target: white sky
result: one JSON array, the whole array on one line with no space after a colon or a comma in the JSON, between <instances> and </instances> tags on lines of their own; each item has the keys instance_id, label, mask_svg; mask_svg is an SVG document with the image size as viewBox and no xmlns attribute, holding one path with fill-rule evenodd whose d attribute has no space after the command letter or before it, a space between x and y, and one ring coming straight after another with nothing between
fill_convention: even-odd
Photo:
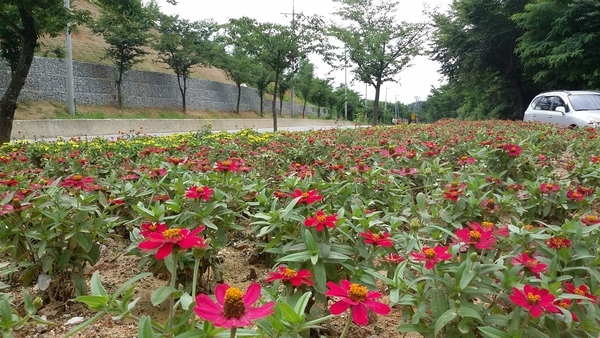
<instances>
[{"instance_id":1,"label":"white sky","mask_svg":"<svg viewBox=\"0 0 600 338\"><path fill-rule=\"evenodd\" d=\"M195 21L213 18L217 23L226 23L229 18L236 18L247 16L255 19L260 22L269 22L283 24L291 24L291 12L309 15L319 14L329 20L337 17L331 15L339 5L330 0L218 0L214 3L196 0L179 0L176 6L170 5L164 0L157 0L162 12L171 15L177 14L182 18ZM442 80L438 72L439 67L438 63L430 60L426 57L417 57L413 61L411 66L399 74L396 78L400 83L387 82L382 85L380 96L380 101L394 102L398 101L406 104L414 102L417 95L422 100L426 99L432 86L439 87ZM452 0L397 0L401 3L398 7L398 17L400 21L415 22L421 22L428 19L422 14L425 5L431 8L439 7L445 12ZM315 75L320 78L334 77L334 87L344 83L344 70L337 71L327 75L332 69L321 60L319 56L315 55L310 57L311 62L316 66ZM354 76L348 70L347 79L350 88L365 96L365 83L349 83ZM374 99L375 89L370 85L367 90L368 99Z\"/></svg>"}]
</instances>

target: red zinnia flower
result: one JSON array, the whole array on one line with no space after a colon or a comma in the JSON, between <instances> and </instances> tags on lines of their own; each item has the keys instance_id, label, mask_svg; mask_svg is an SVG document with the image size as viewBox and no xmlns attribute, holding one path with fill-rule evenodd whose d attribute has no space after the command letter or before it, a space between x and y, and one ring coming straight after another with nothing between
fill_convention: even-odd
<instances>
[{"instance_id":1,"label":"red zinnia flower","mask_svg":"<svg viewBox=\"0 0 600 338\"><path fill-rule=\"evenodd\" d=\"M193 247L200 248L205 248L206 245L202 237L195 236L204 229L204 225L193 230L177 228L170 228L159 233L155 232L148 233L144 241L138 244L138 247L143 250L151 250L158 249L155 256L157 260L161 260L171 254L176 244L179 248L188 249Z\"/></svg>"},{"instance_id":2,"label":"red zinnia flower","mask_svg":"<svg viewBox=\"0 0 600 338\"><path fill-rule=\"evenodd\" d=\"M503 146L503 149L506 151L508 155L512 157L516 157L520 155L522 151L522 149L520 146L512 144L507 144Z\"/></svg>"},{"instance_id":3,"label":"red zinnia flower","mask_svg":"<svg viewBox=\"0 0 600 338\"><path fill-rule=\"evenodd\" d=\"M458 161L459 165L463 166L467 164L470 164L475 162L475 158L471 157L463 156L462 157L458 159Z\"/></svg>"},{"instance_id":4,"label":"red zinnia flower","mask_svg":"<svg viewBox=\"0 0 600 338\"><path fill-rule=\"evenodd\" d=\"M443 192L445 198L454 202L456 202L462 193L462 191L461 190L457 190L451 189L453 190L445 191Z\"/></svg>"},{"instance_id":5,"label":"red zinnia flower","mask_svg":"<svg viewBox=\"0 0 600 338\"><path fill-rule=\"evenodd\" d=\"M197 316L212 323L214 326L226 328L252 326L252 321L266 317L274 313L275 302L269 302L263 306L255 307L251 306L258 300L261 291L261 287L259 283L254 283L250 284L245 294L239 289L223 283L216 286L215 293L216 303L207 295L201 294L196 297L196 305L193 309Z\"/></svg>"},{"instance_id":6,"label":"red zinnia flower","mask_svg":"<svg viewBox=\"0 0 600 338\"><path fill-rule=\"evenodd\" d=\"M493 232L487 231L483 229L479 223L475 222L469 224L469 227L465 227L456 231L455 234L458 238L458 242L462 242L466 244L462 247L467 248L471 245L475 246L476 249L493 249L496 243L495 237L493 236Z\"/></svg>"},{"instance_id":7,"label":"red zinnia flower","mask_svg":"<svg viewBox=\"0 0 600 338\"><path fill-rule=\"evenodd\" d=\"M0 215L7 214L13 212L14 210L13 206L9 204L4 204L0 210Z\"/></svg>"},{"instance_id":8,"label":"red zinnia flower","mask_svg":"<svg viewBox=\"0 0 600 338\"><path fill-rule=\"evenodd\" d=\"M540 191L545 194L549 194L560 190L560 185L556 184L548 183L543 183L541 184L540 185Z\"/></svg>"},{"instance_id":9,"label":"red zinnia flower","mask_svg":"<svg viewBox=\"0 0 600 338\"><path fill-rule=\"evenodd\" d=\"M351 283L347 280L342 280L339 286L333 282L327 282L328 290L324 295L331 297L340 297L338 301L331 305L330 312L334 315L338 315L344 312L350 307L353 321L358 325L365 326L368 324L368 309L380 315L386 315L391 312L391 308L386 304L373 300L382 297L381 293L367 290L365 286L358 284Z\"/></svg>"},{"instance_id":10,"label":"red zinnia flower","mask_svg":"<svg viewBox=\"0 0 600 338\"><path fill-rule=\"evenodd\" d=\"M435 265L435 264L444 260L449 260L453 257L448 251L448 246L441 246L437 245L436 247L432 248L424 246L421 253L417 252L411 252L410 254L415 261L426 261L425 268L428 269L432 269Z\"/></svg>"},{"instance_id":11,"label":"red zinnia flower","mask_svg":"<svg viewBox=\"0 0 600 338\"><path fill-rule=\"evenodd\" d=\"M384 256L381 260L384 262L386 262L397 265L398 264L402 263L405 259L404 257L396 253L391 253L386 256Z\"/></svg>"},{"instance_id":12,"label":"red zinnia flower","mask_svg":"<svg viewBox=\"0 0 600 338\"><path fill-rule=\"evenodd\" d=\"M297 198L300 197L298 203L312 204L313 203L322 200L322 196L318 194L317 190L315 189L305 192L304 192L299 189L295 189L295 191L289 195L293 198Z\"/></svg>"},{"instance_id":13,"label":"red zinnia flower","mask_svg":"<svg viewBox=\"0 0 600 338\"><path fill-rule=\"evenodd\" d=\"M570 308L571 304L572 303L570 299L557 299L554 303L555 306L561 307L568 310ZM574 322L578 322L578 318L574 312L570 312L572 319Z\"/></svg>"},{"instance_id":14,"label":"red zinnia flower","mask_svg":"<svg viewBox=\"0 0 600 338\"><path fill-rule=\"evenodd\" d=\"M235 159L227 159L229 160L221 161L217 161L217 163L215 167L215 171L219 171L219 172L223 171L236 172L241 172L245 169L242 166L242 162Z\"/></svg>"},{"instance_id":15,"label":"red zinnia flower","mask_svg":"<svg viewBox=\"0 0 600 338\"><path fill-rule=\"evenodd\" d=\"M141 235L147 238L150 233L161 233L167 230L167 226L165 223L149 222L145 222L140 225L141 230L140 231L140 235Z\"/></svg>"},{"instance_id":16,"label":"red zinnia flower","mask_svg":"<svg viewBox=\"0 0 600 338\"><path fill-rule=\"evenodd\" d=\"M367 244L373 244L374 246L389 247L393 246L393 241L389 238L390 234L386 232L382 232L377 234L373 233L371 230L367 230L367 232L361 232L360 235L364 238L364 242Z\"/></svg>"},{"instance_id":17,"label":"red zinnia flower","mask_svg":"<svg viewBox=\"0 0 600 338\"><path fill-rule=\"evenodd\" d=\"M495 226L497 225L492 222L484 221L481 224L481 229L486 232L492 232L496 236L500 236L504 237L509 236L509 231L507 226L501 227L497 227Z\"/></svg>"},{"instance_id":18,"label":"red zinnia flower","mask_svg":"<svg viewBox=\"0 0 600 338\"><path fill-rule=\"evenodd\" d=\"M509 297L515 305L523 307L529 311L532 316L537 318L545 312L553 313L560 312L553 303L555 301L556 297L547 290L543 289L528 284L524 286L522 291L513 286L513 294Z\"/></svg>"},{"instance_id":19,"label":"red zinnia flower","mask_svg":"<svg viewBox=\"0 0 600 338\"><path fill-rule=\"evenodd\" d=\"M562 237L553 237L549 239L546 242L549 248L559 250L557 249L564 248L570 248L571 246L571 242L569 239Z\"/></svg>"},{"instance_id":20,"label":"red zinnia flower","mask_svg":"<svg viewBox=\"0 0 600 338\"><path fill-rule=\"evenodd\" d=\"M90 176L85 177L79 174L76 174L69 177L59 184L61 186L69 188L81 188L85 189L94 185L94 178Z\"/></svg>"},{"instance_id":21,"label":"red zinnia flower","mask_svg":"<svg viewBox=\"0 0 600 338\"><path fill-rule=\"evenodd\" d=\"M313 282L309 279L313 275L307 270L302 270L296 271L288 267L280 266L278 272L269 272L270 276L264 281L268 282L272 282L276 280L281 280L285 282L288 282L294 286L298 287L302 284L306 284L308 286L312 286Z\"/></svg>"},{"instance_id":22,"label":"red zinnia flower","mask_svg":"<svg viewBox=\"0 0 600 338\"><path fill-rule=\"evenodd\" d=\"M499 210L500 209L500 205L496 203L494 199L492 198L488 198L490 199L484 199L480 204L480 205L483 209L489 211L487 212L493 213Z\"/></svg>"},{"instance_id":23,"label":"red zinnia flower","mask_svg":"<svg viewBox=\"0 0 600 338\"><path fill-rule=\"evenodd\" d=\"M581 222L586 225L591 225L600 223L600 218L594 215L587 215L581 218Z\"/></svg>"},{"instance_id":24,"label":"red zinnia flower","mask_svg":"<svg viewBox=\"0 0 600 338\"><path fill-rule=\"evenodd\" d=\"M575 287L573 283L566 282L563 288L564 291L568 293L575 294L589 298L593 303L597 303L598 297L591 294L589 291L588 287L584 284L580 285L581 286ZM580 298L577 302L581 302Z\"/></svg>"},{"instance_id":25,"label":"red zinnia flower","mask_svg":"<svg viewBox=\"0 0 600 338\"><path fill-rule=\"evenodd\" d=\"M526 267L526 268L537 276L542 272L546 272L547 265L542 263L525 252L524 252L519 256L513 258L511 262L514 265L522 265Z\"/></svg>"},{"instance_id":26,"label":"red zinnia flower","mask_svg":"<svg viewBox=\"0 0 600 338\"><path fill-rule=\"evenodd\" d=\"M315 226L318 232L322 231L325 227L334 228L338 219L337 218L337 214L330 215L326 215L323 211L319 210L314 217L306 219L303 224L308 227L312 227Z\"/></svg>"},{"instance_id":27,"label":"red zinnia flower","mask_svg":"<svg viewBox=\"0 0 600 338\"><path fill-rule=\"evenodd\" d=\"M580 192L569 189L567 192L566 196L571 200L576 201L582 201L585 197L585 195L580 193Z\"/></svg>"},{"instance_id":28,"label":"red zinnia flower","mask_svg":"<svg viewBox=\"0 0 600 338\"><path fill-rule=\"evenodd\" d=\"M157 177L161 177L166 175L167 173L167 169L165 168L152 168L154 169L150 169L147 173L148 177L152 178Z\"/></svg>"},{"instance_id":29,"label":"red zinnia flower","mask_svg":"<svg viewBox=\"0 0 600 338\"><path fill-rule=\"evenodd\" d=\"M185 196L191 199L202 199L205 201L209 201L211 197L213 194L213 190L205 186L201 187L194 185L187 190Z\"/></svg>"},{"instance_id":30,"label":"red zinnia flower","mask_svg":"<svg viewBox=\"0 0 600 338\"><path fill-rule=\"evenodd\" d=\"M409 167L405 167L401 169L391 169L390 172L402 176L408 176L416 174L419 172L418 169Z\"/></svg>"},{"instance_id":31,"label":"red zinnia flower","mask_svg":"<svg viewBox=\"0 0 600 338\"><path fill-rule=\"evenodd\" d=\"M590 188L582 186L579 186L576 191L585 196L587 196L592 195L594 192L594 188Z\"/></svg>"}]
</instances>

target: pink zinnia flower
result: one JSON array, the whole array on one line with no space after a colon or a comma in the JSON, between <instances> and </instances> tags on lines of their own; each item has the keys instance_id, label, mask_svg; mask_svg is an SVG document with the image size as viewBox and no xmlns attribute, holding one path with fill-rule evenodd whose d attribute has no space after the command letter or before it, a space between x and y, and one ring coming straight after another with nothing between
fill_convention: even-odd
<instances>
[{"instance_id":1,"label":"pink zinnia flower","mask_svg":"<svg viewBox=\"0 0 600 338\"><path fill-rule=\"evenodd\" d=\"M391 308L386 304L373 300L382 297L381 293L373 291L368 291L365 286L358 284L351 283L347 280L342 280L339 285L333 282L327 282L328 290L324 295L331 297L339 297L338 301L331 305L330 310L331 314L336 315L341 314L350 308L353 321L358 325L365 326L368 324L368 309L380 315L386 315L391 312Z\"/></svg>"},{"instance_id":2,"label":"pink zinnia flower","mask_svg":"<svg viewBox=\"0 0 600 338\"><path fill-rule=\"evenodd\" d=\"M206 246L203 238L196 236L199 233L206 227L201 226L191 231L185 228L170 228L159 233L155 232L150 233L146 236L145 240L139 243L138 247L143 250L153 250L158 249L155 255L156 259L161 260L170 255L175 247L176 246L182 249L197 248L205 248Z\"/></svg>"},{"instance_id":3,"label":"pink zinnia flower","mask_svg":"<svg viewBox=\"0 0 600 338\"><path fill-rule=\"evenodd\" d=\"M552 313L560 312L559 311L554 304L556 297L547 290L526 284L522 291L514 287L513 290L513 294L509 297L515 305L520 306L528 310L532 316L537 318L545 312Z\"/></svg>"},{"instance_id":4,"label":"pink zinnia flower","mask_svg":"<svg viewBox=\"0 0 600 338\"><path fill-rule=\"evenodd\" d=\"M496 240L494 236L493 232L487 231L483 229L479 223L473 222L466 227L457 230L455 234L458 238L458 242L463 242L464 244L463 248L468 248L471 244L477 249L493 249L496 243Z\"/></svg>"},{"instance_id":5,"label":"pink zinnia flower","mask_svg":"<svg viewBox=\"0 0 600 338\"><path fill-rule=\"evenodd\" d=\"M205 186L201 187L195 185L186 190L185 196L191 199L201 199L205 201L209 201L211 197L212 195L213 197L213 190Z\"/></svg>"},{"instance_id":6,"label":"pink zinnia flower","mask_svg":"<svg viewBox=\"0 0 600 338\"><path fill-rule=\"evenodd\" d=\"M493 213L499 210L500 209L500 205L492 198L488 198L490 199L484 199L480 204L481 207L485 210L491 213Z\"/></svg>"},{"instance_id":7,"label":"pink zinnia flower","mask_svg":"<svg viewBox=\"0 0 600 338\"><path fill-rule=\"evenodd\" d=\"M281 280L285 282L288 282L294 286L298 287L302 284L306 284L308 286L312 286L313 282L309 279L313 275L307 270L302 270L296 271L288 267L280 266L278 272L269 272L270 276L264 281L268 282L272 282L276 280Z\"/></svg>"},{"instance_id":8,"label":"pink zinnia flower","mask_svg":"<svg viewBox=\"0 0 600 338\"><path fill-rule=\"evenodd\" d=\"M422 252L411 252L412 259L418 262L422 261L426 261L425 268L428 269L432 269L435 265L435 264L444 260L449 260L453 257L448 251L448 246L441 246L437 245L436 247L432 248L427 247L423 247Z\"/></svg>"},{"instance_id":9,"label":"pink zinnia flower","mask_svg":"<svg viewBox=\"0 0 600 338\"><path fill-rule=\"evenodd\" d=\"M229 172L241 172L245 169L242 166L243 164L244 163L238 160L234 159L230 159L223 161L217 161L216 165L214 169L215 171L224 172L222 171Z\"/></svg>"},{"instance_id":10,"label":"pink zinnia flower","mask_svg":"<svg viewBox=\"0 0 600 338\"><path fill-rule=\"evenodd\" d=\"M456 202L462 193L462 192L463 191L459 190L451 189L453 190L444 191L443 193L445 198L454 202Z\"/></svg>"},{"instance_id":11,"label":"pink zinnia flower","mask_svg":"<svg viewBox=\"0 0 600 338\"><path fill-rule=\"evenodd\" d=\"M462 156L462 157L458 159L458 161L459 165L463 166L467 164L470 164L475 162L475 158L466 156Z\"/></svg>"},{"instance_id":12,"label":"pink zinnia flower","mask_svg":"<svg viewBox=\"0 0 600 338\"><path fill-rule=\"evenodd\" d=\"M545 194L549 194L560 190L560 185L558 184L547 183L543 183L541 184L540 185L540 191Z\"/></svg>"},{"instance_id":13,"label":"pink zinnia flower","mask_svg":"<svg viewBox=\"0 0 600 338\"><path fill-rule=\"evenodd\" d=\"M377 234L373 233L371 230L367 230L367 232L361 232L360 235L364 238L364 242L367 244L371 244L375 246L388 247L389 247L393 246L393 242L391 238L389 238L390 234L386 232L382 232Z\"/></svg>"},{"instance_id":14,"label":"pink zinnia flower","mask_svg":"<svg viewBox=\"0 0 600 338\"><path fill-rule=\"evenodd\" d=\"M566 282L563 288L564 291L568 293L575 294L589 298L593 303L597 303L598 299L598 297L593 295L589 292L589 288L584 284L581 285L577 287L576 288L574 284L567 282ZM581 302L580 298L577 302Z\"/></svg>"},{"instance_id":15,"label":"pink zinnia flower","mask_svg":"<svg viewBox=\"0 0 600 338\"><path fill-rule=\"evenodd\" d=\"M255 320L266 317L274 313L275 302L269 302L262 306L257 307L251 306L258 300L261 291L261 287L259 283L254 283L250 284L245 294L239 289L223 283L216 286L215 293L216 303L207 295L201 294L196 297L196 305L193 309L196 315L200 318L209 321L215 326L229 329L233 328L249 326Z\"/></svg>"},{"instance_id":16,"label":"pink zinnia flower","mask_svg":"<svg viewBox=\"0 0 600 338\"><path fill-rule=\"evenodd\" d=\"M314 217L306 219L303 224L308 227L316 227L316 231L321 232L325 227L334 228L338 219L337 218L337 214L330 215L326 215L323 211L319 210Z\"/></svg>"},{"instance_id":17,"label":"pink zinnia flower","mask_svg":"<svg viewBox=\"0 0 600 338\"><path fill-rule=\"evenodd\" d=\"M84 176L79 174L75 174L67 178L58 185L69 188L83 188L84 190L94 185L94 178L90 176Z\"/></svg>"},{"instance_id":18,"label":"pink zinnia flower","mask_svg":"<svg viewBox=\"0 0 600 338\"><path fill-rule=\"evenodd\" d=\"M542 263L525 252L524 252L519 256L513 258L511 262L514 265L522 265L526 267L530 271L534 274L539 277L539 274L543 272L546 273L547 265Z\"/></svg>"},{"instance_id":19,"label":"pink zinnia flower","mask_svg":"<svg viewBox=\"0 0 600 338\"><path fill-rule=\"evenodd\" d=\"M402 176L410 176L418 173L419 172L418 169L409 167L403 167L405 168L397 169L391 169L390 172Z\"/></svg>"},{"instance_id":20,"label":"pink zinnia flower","mask_svg":"<svg viewBox=\"0 0 600 338\"><path fill-rule=\"evenodd\" d=\"M13 206L9 204L4 204L0 210L0 215L7 214L13 212L14 210Z\"/></svg>"},{"instance_id":21,"label":"pink zinnia flower","mask_svg":"<svg viewBox=\"0 0 600 338\"><path fill-rule=\"evenodd\" d=\"M299 189L295 189L295 191L289 195L291 196L289 197L296 198L300 197L299 201L297 202L300 203L311 204L317 201L321 201L323 197L322 196L318 194L317 190L315 189L305 192Z\"/></svg>"},{"instance_id":22,"label":"pink zinnia flower","mask_svg":"<svg viewBox=\"0 0 600 338\"><path fill-rule=\"evenodd\" d=\"M600 223L600 218L594 215L587 215L581 218L581 222L586 225L592 225Z\"/></svg>"},{"instance_id":23,"label":"pink zinnia flower","mask_svg":"<svg viewBox=\"0 0 600 338\"><path fill-rule=\"evenodd\" d=\"M571 200L574 201L581 201L586 197L584 196L586 195L582 194L576 190L571 190L570 188L567 192L566 196Z\"/></svg>"}]
</instances>

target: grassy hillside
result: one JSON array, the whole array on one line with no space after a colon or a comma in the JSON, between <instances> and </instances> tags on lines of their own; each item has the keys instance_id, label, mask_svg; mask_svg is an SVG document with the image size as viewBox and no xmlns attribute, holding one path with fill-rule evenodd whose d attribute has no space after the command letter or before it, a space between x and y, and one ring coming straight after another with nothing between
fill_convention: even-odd
<instances>
[{"instance_id":1,"label":"grassy hillside","mask_svg":"<svg viewBox=\"0 0 600 338\"><path fill-rule=\"evenodd\" d=\"M73 58L77 61L106 64L111 65L110 60L103 60L104 51L107 46L102 36L94 35L88 27L81 26L77 28L77 31L72 33ZM232 81L228 80L224 72L218 68L210 67L193 67L192 77L225 83L234 84ZM145 56L144 61L134 66L134 69L167 73L172 74L172 70L164 63L154 62L157 58L157 53L153 50L149 49L150 54ZM64 48L64 34L55 38L47 37L40 39L41 45L37 55L42 56L46 55L50 57L54 55L51 51L59 47ZM99 16L100 11L98 6L86 0L75 0L71 2L74 8L88 10L95 16Z\"/></svg>"}]
</instances>

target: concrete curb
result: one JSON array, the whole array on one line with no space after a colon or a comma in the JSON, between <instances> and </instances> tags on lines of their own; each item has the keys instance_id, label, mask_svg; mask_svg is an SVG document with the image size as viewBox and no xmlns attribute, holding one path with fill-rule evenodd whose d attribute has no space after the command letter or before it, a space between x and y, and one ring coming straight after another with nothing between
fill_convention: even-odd
<instances>
[{"instance_id":1,"label":"concrete curb","mask_svg":"<svg viewBox=\"0 0 600 338\"><path fill-rule=\"evenodd\" d=\"M96 136L139 133L143 134L166 133L181 133L197 131L203 127L210 124L213 130L260 129L273 128L273 121L269 118L262 119L90 119L56 120L51 119L43 120L14 120L10 139L16 140L21 139L34 139L64 137L65 138L83 136ZM325 126L329 127L344 126L354 126L353 122L332 120L277 118L278 127L315 126Z\"/></svg>"}]
</instances>

